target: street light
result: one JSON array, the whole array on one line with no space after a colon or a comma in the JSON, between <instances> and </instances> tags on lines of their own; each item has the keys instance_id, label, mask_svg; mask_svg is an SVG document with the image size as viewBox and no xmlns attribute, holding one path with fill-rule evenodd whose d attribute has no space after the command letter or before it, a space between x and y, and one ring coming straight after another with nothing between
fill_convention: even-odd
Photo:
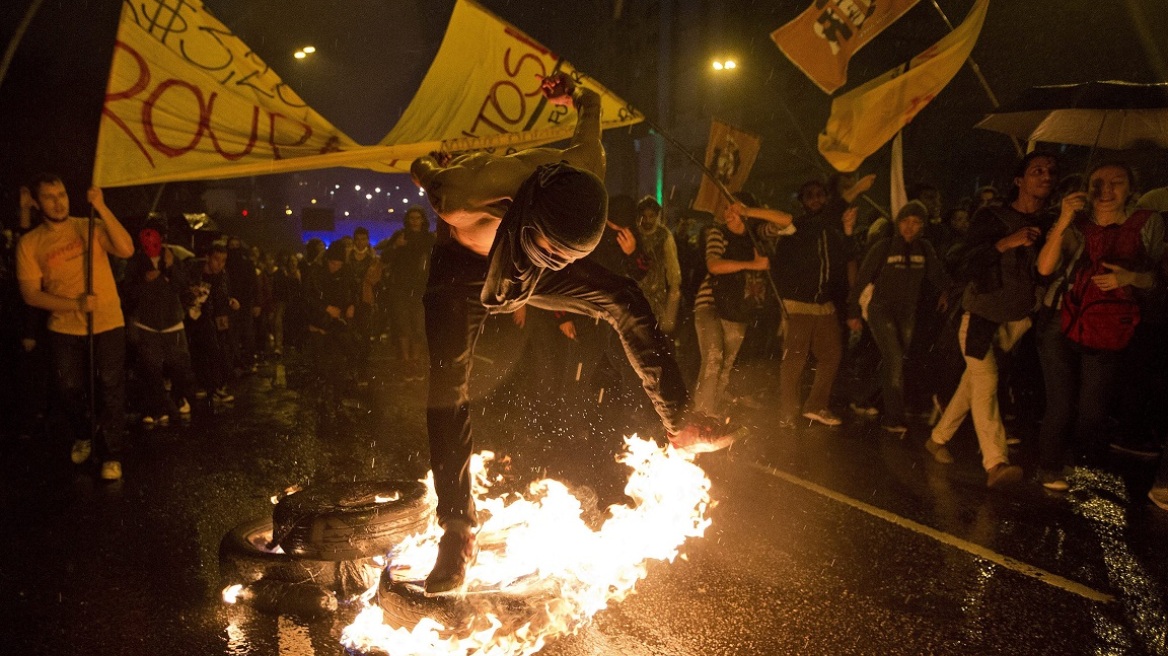
<instances>
[{"instance_id":1,"label":"street light","mask_svg":"<svg viewBox=\"0 0 1168 656\"><path fill-rule=\"evenodd\" d=\"M734 70L737 68L737 64L735 60L730 58L725 59L716 59L712 61L712 66L713 70L718 71Z\"/></svg>"}]
</instances>

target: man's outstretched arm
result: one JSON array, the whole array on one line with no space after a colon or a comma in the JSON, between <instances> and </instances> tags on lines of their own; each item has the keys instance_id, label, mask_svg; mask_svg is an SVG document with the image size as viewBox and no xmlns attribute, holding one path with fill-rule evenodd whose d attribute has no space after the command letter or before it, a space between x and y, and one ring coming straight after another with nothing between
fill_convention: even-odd
<instances>
[{"instance_id":1,"label":"man's outstretched arm","mask_svg":"<svg viewBox=\"0 0 1168 656\"><path fill-rule=\"evenodd\" d=\"M601 137L601 96L590 88L578 87L571 98L578 112L576 127L569 146L563 153L563 159L574 166L590 171L603 180L605 176L606 166L606 159Z\"/></svg>"}]
</instances>

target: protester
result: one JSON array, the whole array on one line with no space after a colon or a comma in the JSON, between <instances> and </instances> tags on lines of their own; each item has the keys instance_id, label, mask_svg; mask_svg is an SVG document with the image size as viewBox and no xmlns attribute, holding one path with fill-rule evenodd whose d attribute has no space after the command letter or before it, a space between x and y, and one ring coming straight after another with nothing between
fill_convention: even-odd
<instances>
[{"instance_id":1,"label":"protester","mask_svg":"<svg viewBox=\"0 0 1168 656\"><path fill-rule=\"evenodd\" d=\"M449 237L438 241L431 256L431 271L424 300L430 356L430 388L427 415L431 462L438 499L437 515L444 530L435 567L425 581L428 594L441 594L461 587L474 552L475 515L468 465L472 451L468 383L473 346L487 313L513 312L527 303L546 309L572 311L604 319L620 333L625 349L675 446L701 451L727 446L731 438L723 426L687 415L688 397L681 375L645 298L632 280L615 275L594 263L580 260L597 245L605 227L607 197L602 180L606 166L600 139L600 96L588 89L571 89L566 75L545 79L545 94L554 104L575 104L579 115L570 146L565 149L536 148L505 156L476 153L455 158L443 166L434 156L415 160L410 170L449 229Z\"/></svg>"},{"instance_id":2,"label":"protester","mask_svg":"<svg viewBox=\"0 0 1168 656\"><path fill-rule=\"evenodd\" d=\"M435 236L429 229L429 219L421 206L411 206L406 213L403 228L377 247L382 253L384 272L379 274L387 301L391 335L397 347L406 380L422 380L424 367L423 355L426 344L425 323L422 299L429 273L431 253L435 243ZM372 300L375 284L367 280L366 298Z\"/></svg>"},{"instance_id":3,"label":"protester","mask_svg":"<svg viewBox=\"0 0 1168 656\"><path fill-rule=\"evenodd\" d=\"M17 245L21 237L39 224L40 216L34 216L34 202L30 194L21 193L19 213L14 224L5 224L0 235L0 319L0 377L0 415L13 418L4 429L10 429L21 439L32 438L43 430L47 414L50 389L48 315L46 311L27 305L22 298L17 273Z\"/></svg>"},{"instance_id":4,"label":"protester","mask_svg":"<svg viewBox=\"0 0 1168 656\"><path fill-rule=\"evenodd\" d=\"M176 259L174 252L164 244L161 233L154 227L146 227L138 233L139 248L129 260L123 284L125 313L130 325L131 343L136 357L135 361L141 384L143 416L143 426L166 425L172 415L189 416L197 384L193 374L184 322L185 313L182 298L189 285L184 267ZM172 384L169 392L164 385L164 377L167 373Z\"/></svg>"},{"instance_id":5,"label":"protester","mask_svg":"<svg viewBox=\"0 0 1168 656\"><path fill-rule=\"evenodd\" d=\"M108 255L128 259L134 252L133 240L105 203L101 188L91 187L86 196L98 218L87 219L69 216L69 195L60 177L43 173L28 187L21 190L21 206L39 208L45 222L22 237L17 248L17 275L23 300L31 306L50 312L48 323L51 359L58 393L71 424L74 441L70 459L77 465L88 461L95 446L102 461L101 478L109 482L122 479L121 454L125 430L125 323ZM87 411L87 334L91 334L95 371L89 372L94 378L101 407L99 417L89 417ZM98 445L92 444L91 420L97 422ZM92 241L86 222L94 220Z\"/></svg>"},{"instance_id":6,"label":"protester","mask_svg":"<svg viewBox=\"0 0 1168 656\"><path fill-rule=\"evenodd\" d=\"M345 245L338 240L329 246L325 254L323 267L315 269L305 282L305 291L308 313L308 355L314 380L313 394L321 409L327 413L338 409L346 395L346 374L349 370L346 357L352 322L355 313L356 297L351 275L347 269Z\"/></svg>"},{"instance_id":7,"label":"protester","mask_svg":"<svg viewBox=\"0 0 1168 656\"><path fill-rule=\"evenodd\" d=\"M256 339L255 346L257 354L260 358L266 360L269 356L274 355L276 302L275 293L276 276L279 270L275 256L270 252L265 252L256 247L253 251L253 256L257 265L257 292L255 304L259 309L259 314L256 319Z\"/></svg>"},{"instance_id":8,"label":"protester","mask_svg":"<svg viewBox=\"0 0 1168 656\"><path fill-rule=\"evenodd\" d=\"M202 390L196 394L196 398L206 398L209 394L214 402L229 403L234 401L234 395L229 392L226 384L230 376L233 363L230 353L229 333L231 312L240 307L237 301L230 297L228 276L226 269L228 254L225 245L217 242L210 245L205 257L187 261L188 290L183 299L187 314L184 320L189 337L193 368Z\"/></svg>"},{"instance_id":9,"label":"protester","mask_svg":"<svg viewBox=\"0 0 1168 656\"><path fill-rule=\"evenodd\" d=\"M648 269L639 284L651 306L663 332L671 335L675 330L681 295L681 272L677 248L673 235L662 224L662 206L651 196L644 196L637 204L637 230L641 246L648 263Z\"/></svg>"},{"instance_id":10,"label":"protester","mask_svg":"<svg viewBox=\"0 0 1168 656\"><path fill-rule=\"evenodd\" d=\"M753 197L739 194L737 203L726 203L718 224L708 229L706 236L706 266L709 273L699 289L695 302L695 325L701 357L701 367L694 395L694 409L711 416L726 415L724 403L731 372L746 332L747 323L764 307L769 292L766 277L770 267L770 260L758 251L742 212L743 207L759 205Z\"/></svg>"},{"instance_id":11,"label":"protester","mask_svg":"<svg viewBox=\"0 0 1168 656\"><path fill-rule=\"evenodd\" d=\"M1039 437L1041 452L1038 479L1047 489L1067 490L1064 470L1067 444L1089 463L1099 464L1107 445L1106 425L1117 385L1118 366L1139 322L1140 290L1149 290L1156 285L1156 269L1164 253L1165 227L1161 215L1150 210L1128 211L1127 206L1136 184L1131 168L1124 163L1113 162L1096 165L1088 176L1088 192L1073 192L1062 199L1061 211L1037 259L1037 270L1043 276L1059 273L1046 297L1046 325L1042 327L1041 360L1046 387L1046 408Z\"/></svg>"},{"instance_id":12,"label":"protester","mask_svg":"<svg viewBox=\"0 0 1168 656\"><path fill-rule=\"evenodd\" d=\"M227 258L226 269L229 282L228 288L233 308L230 319L230 328L228 334L230 341L229 353L237 373L255 372L256 368L255 351L255 321L261 310L257 303L257 270L249 249L245 248L240 237L229 237L227 241Z\"/></svg>"},{"instance_id":13,"label":"protester","mask_svg":"<svg viewBox=\"0 0 1168 656\"><path fill-rule=\"evenodd\" d=\"M870 175L845 192L829 206L821 184L810 180L800 188L799 198L803 212L793 219L794 230L792 234L778 236L770 259L773 276L785 310L784 333L784 355L780 367L780 397L779 422L782 427L795 428L797 415L828 426L839 426L842 422L829 408L832 389L841 359L841 334L836 305L846 301L848 289L849 242L852 238L857 214L855 208L846 208L836 217L840 204L854 197L850 191L872 184ZM800 404L802 374L810 354L816 359L814 382L807 399ZM776 224L764 228L763 235L769 238L779 230Z\"/></svg>"},{"instance_id":14,"label":"protester","mask_svg":"<svg viewBox=\"0 0 1168 656\"><path fill-rule=\"evenodd\" d=\"M992 488L1020 481L1022 469L1009 463L1006 432L999 410L997 350L1009 352L1031 325L1030 315L1036 307L1036 243L1040 236L1039 215L1053 190L1057 174L1057 163L1053 156L1036 150L1023 158L1014 173L1015 197L1009 205L998 208L987 206L979 209L972 222L960 275L968 280L962 298L963 315L957 337L967 366L956 389L925 445L936 461L947 464L954 461L945 445L951 440L967 414L971 414L982 455L982 464L987 473L987 486Z\"/></svg>"},{"instance_id":15,"label":"protester","mask_svg":"<svg viewBox=\"0 0 1168 656\"><path fill-rule=\"evenodd\" d=\"M848 302L848 326L854 334L862 330L861 315L867 321L881 355L880 380L884 409L881 425L888 433L901 434L907 433L904 393L904 361L912 341L918 303L926 280L937 290L944 290L950 282L929 240L921 238L929 210L919 201L910 201L898 212L895 221L896 232L892 238L883 239L870 249L863 262ZM942 304L947 299L941 295Z\"/></svg>"},{"instance_id":16,"label":"protester","mask_svg":"<svg viewBox=\"0 0 1168 656\"><path fill-rule=\"evenodd\" d=\"M368 368L373 332L374 299L372 295L367 296L362 293L366 278L370 269L379 259L375 249L371 247L367 228L360 226L353 231L352 246L346 263L355 295L355 312L351 328L352 359L358 385L363 387L368 385Z\"/></svg>"}]
</instances>

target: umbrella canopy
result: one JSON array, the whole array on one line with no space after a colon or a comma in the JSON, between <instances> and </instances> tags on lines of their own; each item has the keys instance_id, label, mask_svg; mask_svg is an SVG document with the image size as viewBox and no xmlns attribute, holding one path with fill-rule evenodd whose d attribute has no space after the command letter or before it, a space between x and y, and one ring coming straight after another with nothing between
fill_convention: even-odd
<instances>
[{"instance_id":1,"label":"umbrella canopy","mask_svg":"<svg viewBox=\"0 0 1168 656\"><path fill-rule=\"evenodd\" d=\"M1142 143L1152 143L1161 147L1168 147L1168 83L1140 84L1116 81L1099 81L1079 84L1033 87L1012 102L998 108L975 126L1028 140L1080 145L1111 149L1127 149Z\"/></svg>"}]
</instances>

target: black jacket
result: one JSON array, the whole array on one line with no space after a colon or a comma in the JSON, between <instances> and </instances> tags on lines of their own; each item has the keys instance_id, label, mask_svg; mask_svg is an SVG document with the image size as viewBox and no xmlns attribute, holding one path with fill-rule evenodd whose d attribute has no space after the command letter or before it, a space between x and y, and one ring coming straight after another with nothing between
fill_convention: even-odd
<instances>
[{"instance_id":1,"label":"black jacket","mask_svg":"<svg viewBox=\"0 0 1168 656\"><path fill-rule=\"evenodd\" d=\"M152 281L146 280L146 274L155 270L155 266L145 254L137 251L128 262L122 289L123 308L129 323L137 323L159 332L182 322L185 314L181 297L188 287L188 276L183 266L178 262L168 267L159 259L160 276Z\"/></svg>"},{"instance_id":2,"label":"black jacket","mask_svg":"<svg viewBox=\"0 0 1168 656\"><path fill-rule=\"evenodd\" d=\"M771 260L775 283L782 298L799 302L820 304L832 302L842 305L847 296L847 263L849 259L849 251L841 232L819 215L815 217L802 217L795 220L795 234L778 237Z\"/></svg>"}]
</instances>

